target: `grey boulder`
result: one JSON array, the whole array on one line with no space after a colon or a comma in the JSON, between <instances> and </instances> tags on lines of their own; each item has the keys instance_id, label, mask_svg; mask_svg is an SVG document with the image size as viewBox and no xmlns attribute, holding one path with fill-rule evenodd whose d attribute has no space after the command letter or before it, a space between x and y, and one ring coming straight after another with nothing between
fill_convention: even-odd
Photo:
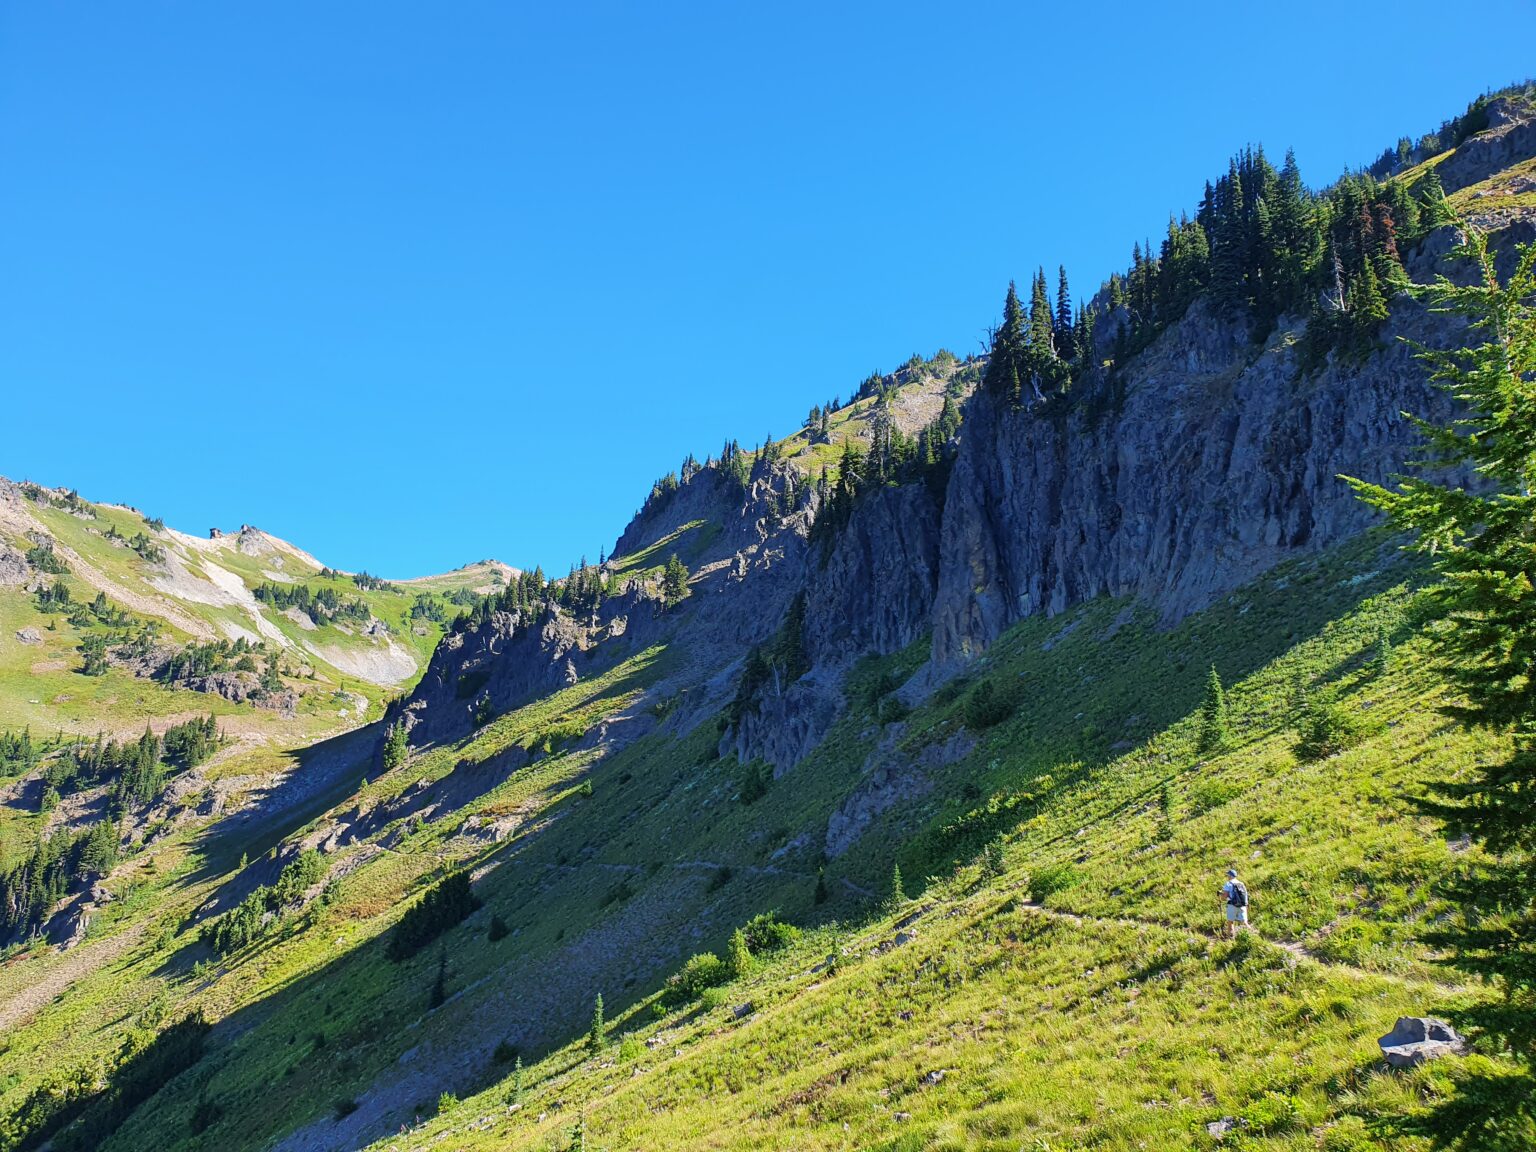
<instances>
[{"instance_id":1,"label":"grey boulder","mask_svg":"<svg viewBox=\"0 0 1536 1152\"><path fill-rule=\"evenodd\" d=\"M1393 1030L1378 1041L1384 1057L1391 1067L1401 1069L1413 1068L1429 1060L1446 1055L1460 1055L1466 1051L1466 1042L1449 1024L1432 1018L1412 1017L1399 1017Z\"/></svg>"}]
</instances>

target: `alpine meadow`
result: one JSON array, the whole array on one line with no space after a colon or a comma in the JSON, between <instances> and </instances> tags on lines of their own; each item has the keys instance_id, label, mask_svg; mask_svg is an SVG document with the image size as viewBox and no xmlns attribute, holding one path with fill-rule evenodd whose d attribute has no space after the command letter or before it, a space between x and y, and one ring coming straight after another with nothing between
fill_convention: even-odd
<instances>
[{"instance_id":1,"label":"alpine meadow","mask_svg":"<svg viewBox=\"0 0 1536 1152\"><path fill-rule=\"evenodd\" d=\"M1330 181L1304 168L1306 139L1281 155L1244 143L1215 171L1185 173L1186 202L1108 278L1031 258L1016 281L997 283L983 345L915 354L888 371L830 381L780 333L777 396L789 436L734 436L660 474L600 550L552 573L522 553L516 524L571 516L580 477L613 475L589 424L641 419L582 398L590 374L633 373L674 426L707 428L708 414L664 395L675 365L630 355L594 315L589 345L562 353L570 374L471 397L425 381L415 402L324 385L323 355L302 382L240 400L289 422L306 458L361 432L362 409L390 408L391 434L366 445L380 471L333 492L253 432L223 431L226 462L253 491L360 514L389 472L411 472L508 534L498 556L412 579L333 566L340 549L247 524L194 532L122 484L107 492L8 466L0 485L0 1152L348 1152L352 1150L1079 1152L1186 1149L1517 1152L1536 1142L1536 82L1489 89ZM452 422L468 456L568 436L571 466L531 492L485 494L413 440L433 421ZM533 426L517 387L562 393L568 427ZM12 435L66 440L95 416L61 393L57 420ZM177 445L151 422L115 433L175 470ZM975 190L988 237L1008 205L982 182ZM399 514L401 538L429 526Z\"/></svg>"}]
</instances>

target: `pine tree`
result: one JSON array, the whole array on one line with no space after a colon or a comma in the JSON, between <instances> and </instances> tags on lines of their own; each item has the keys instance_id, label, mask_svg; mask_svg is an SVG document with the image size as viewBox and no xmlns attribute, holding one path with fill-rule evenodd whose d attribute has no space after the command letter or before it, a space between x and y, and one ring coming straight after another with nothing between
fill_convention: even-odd
<instances>
[{"instance_id":1,"label":"pine tree","mask_svg":"<svg viewBox=\"0 0 1536 1152\"><path fill-rule=\"evenodd\" d=\"M662 583L663 600L666 607L671 607L688 595L689 571L674 552L666 563L663 574Z\"/></svg>"},{"instance_id":2,"label":"pine tree","mask_svg":"<svg viewBox=\"0 0 1536 1152\"><path fill-rule=\"evenodd\" d=\"M594 1054L600 1053L604 1047L605 1040L604 1007L602 994L598 993L595 999L593 1013L587 1040L589 1051Z\"/></svg>"},{"instance_id":3,"label":"pine tree","mask_svg":"<svg viewBox=\"0 0 1536 1152\"><path fill-rule=\"evenodd\" d=\"M1004 396L1014 402L1018 402L1024 355L1027 342L1027 332L1023 310L1014 282L1010 281L1004 305L1003 321L993 337L984 385L992 394Z\"/></svg>"},{"instance_id":4,"label":"pine tree","mask_svg":"<svg viewBox=\"0 0 1536 1152\"><path fill-rule=\"evenodd\" d=\"M827 902L829 895L823 868L818 868L815 888L813 895L813 904L819 906Z\"/></svg>"},{"instance_id":5,"label":"pine tree","mask_svg":"<svg viewBox=\"0 0 1536 1152\"><path fill-rule=\"evenodd\" d=\"M899 863L895 863L893 867L890 884L889 903L892 909L898 908L905 903L907 897L905 892L903 879Z\"/></svg>"},{"instance_id":6,"label":"pine tree","mask_svg":"<svg viewBox=\"0 0 1536 1152\"><path fill-rule=\"evenodd\" d=\"M1455 1013L1459 1021L1514 1057L1521 1070L1515 1075L1491 1065L1471 1065L1453 1073L1459 1090L1436 1107L1432 1120L1442 1144L1479 1149L1526 1148L1536 1125L1536 675L1536 550L1532 543L1536 512L1536 246L1524 245L1508 282L1499 283L1485 237L1469 227L1463 253L1477 261L1484 282L1460 288L1443 279L1437 285L1437 307L1469 318L1476 342L1462 349L1419 351L1435 379L1471 414L1446 427L1417 422L1431 449L1431 465L1461 465L1482 480L1476 492L1421 478L1405 479L1394 490L1351 479L1358 496L1386 514L1393 527L1409 532L1445 579L1433 592L1446 613L1443 627L1428 634L1462 700L1447 710L1465 724L1510 733L1513 752L1502 761L1470 763L1456 780L1437 782L1423 808L1446 823L1449 835L1467 835L1487 852L1484 860L1455 872L1445 891L1457 913L1452 921L1427 935L1429 945L1447 950L1452 966L1485 979L1490 992Z\"/></svg>"},{"instance_id":7,"label":"pine tree","mask_svg":"<svg viewBox=\"0 0 1536 1152\"><path fill-rule=\"evenodd\" d=\"M1420 225L1426 230L1452 221L1454 216L1446 197L1441 179L1436 168L1430 168L1419 181L1416 190L1421 206Z\"/></svg>"},{"instance_id":8,"label":"pine tree","mask_svg":"<svg viewBox=\"0 0 1536 1152\"><path fill-rule=\"evenodd\" d=\"M1059 265L1055 320L1057 347L1063 358L1071 358L1074 353L1072 342L1074 331L1074 319L1067 275L1064 265Z\"/></svg>"},{"instance_id":9,"label":"pine tree","mask_svg":"<svg viewBox=\"0 0 1536 1152\"><path fill-rule=\"evenodd\" d=\"M1224 749L1230 743L1229 721L1225 694L1218 674L1213 664L1210 670L1205 697L1201 709L1201 722L1199 740L1200 753L1209 754Z\"/></svg>"},{"instance_id":10,"label":"pine tree","mask_svg":"<svg viewBox=\"0 0 1536 1152\"><path fill-rule=\"evenodd\" d=\"M385 771L391 770L405 763L409 753L408 735L403 718L390 725L387 731L382 754L382 763Z\"/></svg>"}]
</instances>

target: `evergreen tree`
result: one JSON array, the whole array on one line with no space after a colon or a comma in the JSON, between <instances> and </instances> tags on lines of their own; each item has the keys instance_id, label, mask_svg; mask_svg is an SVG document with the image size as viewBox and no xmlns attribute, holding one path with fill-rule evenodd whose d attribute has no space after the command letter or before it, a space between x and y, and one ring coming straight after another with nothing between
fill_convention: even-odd
<instances>
[{"instance_id":1,"label":"evergreen tree","mask_svg":"<svg viewBox=\"0 0 1536 1152\"><path fill-rule=\"evenodd\" d=\"M666 562L662 579L663 603L670 608L687 596L689 571L674 552Z\"/></svg>"},{"instance_id":2,"label":"evergreen tree","mask_svg":"<svg viewBox=\"0 0 1536 1152\"><path fill-rule=\"evenodd\" d=\"M599 993L595 999L593 1013L587 1039L589 1051L595 1054L599 1053L603 1050L605 1042L604 1029L605 1029L603 996Z\"/></svg>"},{"instance_id":3,"label":"evergreen tree","mask_svg":"<svg viewBox=\"0 0 1536 1152\"><path fill-rule=\"evenodd\" d=\"M993 336L989 360L983 385L995 395L1004 396L1014 403L1019 401L1027 334L1024 313L1014 282L1010 281L1006 296L1002 323Z\"/></svg>"},{"instance_id":4,"label":"evergreen tree","mask_svg":"<svg viewBox=\"0 0 1536 1152\"><path fill-rule=\"evenodd\" d=\"M1454 216L1446 197L1441 179L1436 168L1430 168L1419 181L1416 190L1421 206L1420 224L1426 230L1452 221Z\"/></svg>"},{"instance_id":5,"label":"evergreen tree","mask_svg":"<svg viewBox=\"0 0 1536 1152\"><path fill-rule=\"evenodd\" d=\"M1213 664L1210 670L1205 697L1202 704L1199 743L1199 751L1207 754L1223 750L1230 742L1229 721L1225 694L1218 674Z\"/></svg>"},{"instance_id":6,"label":"evergreen tree","mask_svg":"<svg viewBox=\"0 0 1536 1152\"><path fill-rule=\"evenodd\" d=\"M1064 265L1058 267L1058 284L1056 300L1055 327L1058 348L1063 356L1069 358L1071 353L1063 348L1063 342L1070 342L1074 329L1072 305L1067 275Z\"/></svg>"},{"instance_id":7,"label":"evergreen tree","mask_svg":"<svg viewBox=\"0 0 1536 1152\"><path fill-rule=\"evenodd\" d=\"M813 895L813 904L819 906L827 902L830 897L826 883L824 868L818 867L816 883Z\"/></svg>"},{"instance_id":8,"label":"evergreen tree","mask_svg":"<svg viewBox=\"0 0 1536 1152\"><path fill-rule=\"evenodd\" d=\"M1436 1134L1444 1145L1482 1149L1524 1149L1536 1130L1536 674L1536 550L1532 544L1536 507L1536 246L1522 246L1510 280L1499 284L1485 237L1469 228L1463 252L1478 262L1484 282L1460 288L1443 279L1437 285L1438 307L1468 317L1476 342L1465 348L1419 351L1437 381L1471 414L1446 427L1417 422L1432 450L1431 465L1461 465L1481 478L1476 492L1421 478L1403 479L1395 489L1350 480L1361 499L1386 513L1393 527L1409 532L1445 579L1433 592L1446 613L1444 627L1429 634L1463 700L1448 710L1463 723L1508 732L1513 750L1505 760L1471 763L1457 780L1438 782L1423 807L1446 822L1448 833L1468 835L1485 849L1486 859L1456 872L1447 892L1457 912L1451 922L1428 935L1429 944L1448 950L1451 965L1485 979L1490 992L1457 1013L1461 1022L1510 1054L1520 1067L1517 1076L1489 1065L1470 1065L1452 1073L1460 1089L1434 1111Z\"/></svg>"},{"instance_id":9,"label":"evergreen tree","mask_svg":"<svg viewBox=\"0 0 1536 1152\"><path fill-rule=\"evenodd\" d=\"M409 754L408 734L403 717L388 727L382 753L382 763L385 771L389 771L404 764Z\"/></svg>"},{"instance_id":10,"label":"evergreen tree","mask_svg":"<svg viewBox=\"0 0 1536 1152\"><path fill-rule=\"evenodd\" d=\"M892 909L898 908L904 904L907 898L902 875L899 863L894 863L890 880L889 905Z\"/></svg>"}]
</instances>

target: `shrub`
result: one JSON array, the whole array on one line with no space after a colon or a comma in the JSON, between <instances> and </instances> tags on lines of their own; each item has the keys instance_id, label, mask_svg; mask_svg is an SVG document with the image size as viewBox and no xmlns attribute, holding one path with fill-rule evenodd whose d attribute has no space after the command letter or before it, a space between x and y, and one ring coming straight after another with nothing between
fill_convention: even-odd
<instances>
[{"instance_id":1,"label":"shrub","mask_svg":"<svg viewBox=\"0 0 1536 1152\"><path fill-rule=\"evenodd\" d=\"M747 946L753 954L761 955L780 950L793 944L801 936L798 927L779 921L777 912L770 911L757 916L748 921L743 930Z\"/></svg>"},{"instance_id":2,"label":"shrub","mask_svg":"<svg viewBox=\"0 0 1536 1152\"><path fill-rule=\"evenodd\" d=\"M340 1098L333 1102L333 1113L335 1118L338 1122L358 1110L359 1105L356 1100L351 1098Z\"/></svg>"},{"instance_id":3,"label":"shrub","mask_svg":"<svg viewBox=\"0 0 1536 1152\"><path fill-rule=\"evenodd\" d=\"M1306 705L1300 725L1299 738L1295 748L1296 755L1303 761L1321 760L1358 745L1371 735L1374 729L1370 723L1337 701L1327 700L1313 700Z\"/></svg>"},{"instance_id":4,"label":"shrub","mask_svg":"<svg viewBox=\"0 0 1536 1152\"><path fill-rule=\"evenodd\" d=\"M518 1049L503 1039L496 1046L492 1054L492 1061L497 1064L508 1064L518 1059L519 1055Z\"/></svg>"},{"instance_id":5,"label":"shrub","mask_svg":"<svg viewBox=\"0 0 1536 1152\"><path fill-rule=\"evenodd\" d=\"M988 729L1006 719L1012 710L1012 702L1000 691L992 680L984 680L972 689L965 699L962 711L964 723L974 730Z\"/></svg>"},{"instance_id":6,"label":"shrub","mask_svg":"<svg viewBox=\"0 0 1536 1152\"><path fill-rule=\"evenodd\" d=\"M679 972L667 980L668 987L679 999L686 1000L696 999L707 989L727 982L731 978L726 965L715 953L707 952L692 956Z\"/></svg>"},{"instance_id":7,"label":"shrub","mask_svg":"<svg viewBox=\"0 0 1536 1152\"><path fill-rule=\"evenodd\" d=\"M509 928L505 920L498 915L492 915L487 938L493 942L499 941L509 935Z\"/></svg>"},{"instance_id":8,"label":"shrub","mask_svg":"<svg viewBox=\"0 0 1536 1152\"><path fill-rule=\"evenodd\" d=\"M738 795L742 804L748 806L767 795L773 781L773 773L770 766L760 761L755 760L748 765L742 781Z\"/></svg>"}]
</instances>

